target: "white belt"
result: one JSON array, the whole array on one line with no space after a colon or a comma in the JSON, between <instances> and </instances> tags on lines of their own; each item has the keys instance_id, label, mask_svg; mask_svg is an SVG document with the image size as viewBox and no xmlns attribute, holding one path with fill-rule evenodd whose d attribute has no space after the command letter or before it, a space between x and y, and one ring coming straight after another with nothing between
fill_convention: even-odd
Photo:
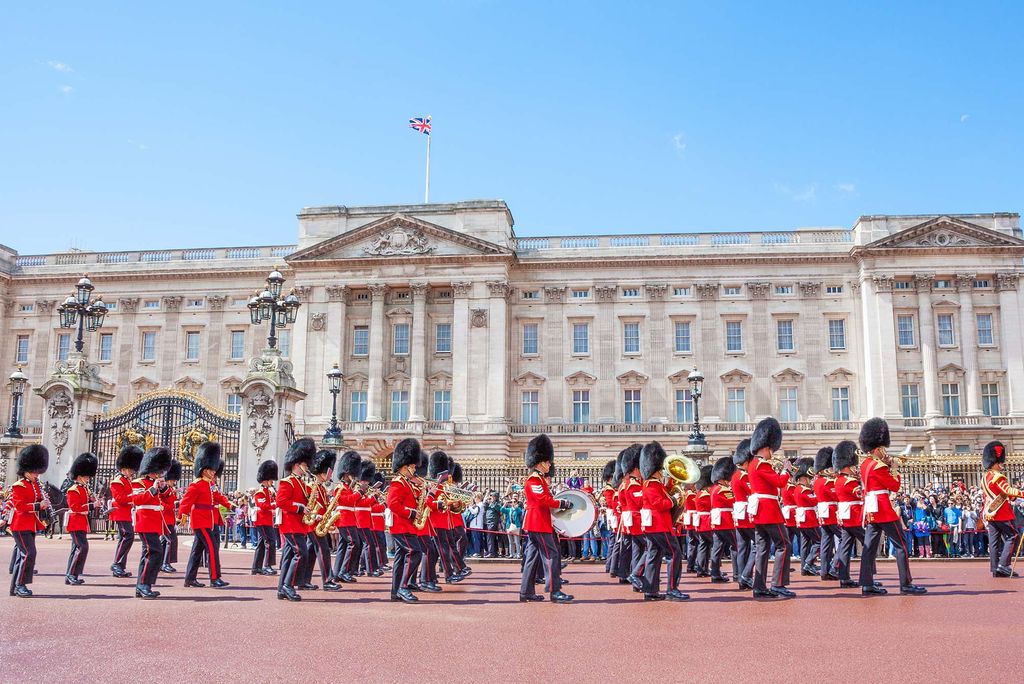
<instances>
[{"instance_id":1,"label":"white belt","mask_svg":"<svg viewBox=\"0 0 1024 684\"><path fill-rule=\"evenodd\" d=\"M722 508L715 508L710 511L711 519L712 526L717 526L721 525L722 519L722 514L727 512L730 513L733 511L732 507L724 507Z\"/></svg>"},{"instance_id":2,"label":"white belt","mask_svg":"<svg viewBox=\"0 0 1024 684\"><path fill-rule=\"evenodd\" d=\"M858 501L838 501L838 507L837 518L844 521L850 519L852 515L852 507L857 504L861 504L861 501L857 500Z\"/></svg>"},{"instance_id":3,"label":"white belt","mask_svg":"<svg viewBox=\"0 0 1024 684\"><path fill-rule=\"evenodd\" d=\"M372 509L369 507L364 507L366 508L360 507L359 508L355 508L351 510L357 511L361 511L366 512L364 511L369 511Z\"/></svg>"},{"instance_id":4,"label":"white belt","mask_svg":"<svg viewBox=\"0 0 1024 684\"><path fill-rule=\"evenodd\" d=\"M747 501L737 501L733 503L732 511L733 511L734 520L742 520L746 519L748 505Z\"/></svg>"},{"instance_id":5,"label":"white belt","mask_svg":"<svg viewBox=\"0 0 1024 684\"><path fill-rule=\"evenodd\" d=\"M779 497L776 495L757 493L753 493L748 496L747 509L752 516L757 514L759 506L759 501L762 499L768 499L778 501Z\"/></svg>"},{"instance_id":6,"label":"white belt","mask_svg":"<svg viewBox=\"0 0 1024 684\"><path fill-rule=\"evenodd\" d=\"M827 502L818 502L816 506L816 510L818 518L827 518L829 515L829 508L836 505L837 502L831 501Z\"/></svg>"},{"instance_id":7,"label":"white belt","mask_svg":"<svg viewBox=\"0 0 1024 684\"><path fill-rule=\"evenodd\" d=\"M158 505L138 505L134 507L137 510L155 510L162 511L164 506Z\"/></svg>"},{"instance_id":8,"label":"white belt","mask_svg":"<svg viewBox=\"0 0 1024 684\"><path fill-rule=\"evenodd\" d=\"M878 496L889 496L889 490L874 490L865 493L865 500L864 515L868 514L877 513L879 509Z\"/></svg>"},{"instance_id":9,"label":"white belt","mask_svg":"<svg viewBox=\"0 0 1024 684\"><path fill-rule=\"evenodd\" d=\"M795 507L795 518L797 523L801 524L805 522L807 513L816 511L816 507L813 506L809 507Z\"/></svg>"},{"instance_id":10,"label":"white belt","mask_svg":"<svg viewBox=\"0 0 1024 684\"><path fill-rule=\"evenodd\" d=\"M353 512L357 510L355 507L352 507L340 506L336 508L336 510L341 511L348 511Z\"/></svg>"},{"instance_id":11,"label":"white belt","mask_svg":"<svg viewBox=\"0 0 1024 684\"><path fill-rule=\"evenodd\" d=\"M371 515L373 517L384 517L384 512L372 512Z\"/></svg>"}]
</instances>

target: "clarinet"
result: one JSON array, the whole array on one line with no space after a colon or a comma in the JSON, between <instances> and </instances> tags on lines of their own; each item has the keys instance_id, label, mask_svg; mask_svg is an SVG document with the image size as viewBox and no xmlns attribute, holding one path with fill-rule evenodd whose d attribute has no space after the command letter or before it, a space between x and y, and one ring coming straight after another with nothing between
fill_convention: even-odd
<instances>
[{"instance_id":1,"label":"clarinet","mask_svg":"<svg viewBox=\"0 0 1024 684\"><path fill-rule=\"evenodd\" d=\"M38 478L36 483L40 490L42 500L46 505L46 509L45 513L46 521L41 521L47 526L53 522L53 508L45 486Z\"/></svg>"}]
</instances>

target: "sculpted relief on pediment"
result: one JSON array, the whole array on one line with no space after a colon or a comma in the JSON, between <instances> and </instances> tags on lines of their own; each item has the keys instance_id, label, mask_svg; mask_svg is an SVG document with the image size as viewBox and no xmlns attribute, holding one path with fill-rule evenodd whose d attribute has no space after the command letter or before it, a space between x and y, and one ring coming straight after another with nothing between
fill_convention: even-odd
<instances>
[{"instance_id":1,"label":"sculpted relief on pediment","mask_svg":"<svg viewBox=\"0 0 1024 684\"><path fill-rule=\"evenodd\" d=\"M421 230L410 229L403 225L399 225L393 228L383 231L367 246L363 247L362 251L367 255L380 256L407 256L429 254L436 249L424 235Z\"/></svg>"}]
</instances>

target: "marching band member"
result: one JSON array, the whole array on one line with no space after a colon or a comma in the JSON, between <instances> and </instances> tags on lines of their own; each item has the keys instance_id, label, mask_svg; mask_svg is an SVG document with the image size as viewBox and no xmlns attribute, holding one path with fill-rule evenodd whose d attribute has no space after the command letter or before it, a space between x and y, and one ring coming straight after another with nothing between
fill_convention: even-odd
<instances>
[{"instance_id":1,"label":"marching band member","mask_svg":"<svg viewBox=\"0 0 1024 684\"><path fill-rule=\"evenodd\" d=\"M624 536L621 543L629 548L620 561L620 566L624 571L624 575L630 582L636 591L642 591L642 582L640 575L642 571L644 551L640 514L643 498L643 490L640 478L639 461L640 461L641 445L633 443L619 454L619 462L623 477L619 499L621 512L620 524L623 528Z\"/></svg>"},{"instance_id":2,"label":"marching band member","mask_svg":"<svg viewBox=\"0 0 1024 684\"><path fill-rule=\"evenodd\" d=\"M331 570L331 550L328 536L318 536L312 528L307 533L307 545L311 552L309 560L303 567L297 589L306 590L315 590L319 588L311 581L315 561L319 565L324 590L330 592L340 591L341 585L333 581ZM313 458L311 470L314 480L311 486L315 489L317 512L313 527L315 528L321 519L327 516L332 497L325 488L325 482L333 480L333 471L337 457L334 451L324 449L317 452Z\"/></svg>"},{"instance_id":3,"label":"marching band member","mask_svg":"<svg viewBox=\"0 0 1024 684\"><path fill-rule=\"evenodd\" d=\"M380 576L391 568L388 566L385 515L386 507L383 496L385 485L383 475L376 471L372 478L372 488L378 492L376 501L371 507L371 528L375 541L373 549L376 555L376 564L377 574L373 576Z\"/></svg>"},{"instance_id":4,"label":"marching band member","mask_svg":"<svg viewBox=\"0 0 1024 684\"><path fill-rule=\"evenodd\" d=\"M297 440L290 445L283 459L283 468L290 474L280 481L276 495L276 505L281 514L280 533L283 539L278 590L278 600L300 601L301 597L295 589L304 567L312 561L305 539L310 527L302 521L310 493L302 478L308 471L316 452L315 442L307 437Z\"/></svg>"},{"instance_id":5,"label":"marching band member","mask_svg":"<svg viewBox=\"0 0 1024 684\"><path fill-rule=\"evenodd\" d=\"M643 479L643 500L640 512L646 546L644 559L643 592L645 601L657 601L664 600L681 601L686 600L690 597L678 590L682 564L682 553L673 534L672 510L674 502L660 477L667 454L658 442L651 442L642 448L640 462L640 472ZM662 559L667 556L671 559L668 569L668 591L664 594L660 593L660 579Z\"/></svg>"},{"instance_id":6,"label":"marching band member","mask_svg":"<svg viewBox=\"0 0 1024 684\"><path fill-rule=\"evenodd\" d=\"M252 500L257 512L254 523L259 537L251 568L251 574L260 574L270 576L278 574L274 567L276 560L276 536L274 527L277 508L276 495L273 485L278 479L279 471L276 461L269 459L264 461L258 466L257 477L260 487L253 495Z\"/></svg>"},{"instance_id":7,"label":"marching band member","mask_svg":"<svg viewBox=\"0 0 1024 684\"><path fill-rule=\"evenodd\" d=\"M180 516L189 521L194 534L194 539L188 560L184 582L185 587L201 588L207 586L196 580L204 552L208 559L210 586L216 588L227 587L228 583L221 578L221 566L219 554L219 536L214 523L221 517L218 506L235 507L215 486L216 473L223 467L220 444L216 442L204 442L197 447L194 462L194 475L196 479L188 486L180 502Z\"/></svg>"},{"instance_id":8,"label":"marching band member","mask_svg":"<svg viewBox=\"0 0 1024 684\"><path fill-rule=\"evenodd\" d=\"M356 502L356 522L362 543L362 550L361 561L367 576L377 577L383 574L379 567L379 554L376 548L377 541L372 526L373 509L375 505L379 505L371 490L371 483L376 473L376 467L372 460L364 459L361 464L358 479L358 487L362 496L360 500Z\"/></svg>"},{"instance_id":9,"label":"marching band member","mask_svg":"<svg viewBox=\"0 0 1024 684\"><path fill-rule=\"evenodd\" d=\"M428 523L421 532L424 554L420 568L420 586L426 591L440 591L441 587L437 584L437 565L439 559L445 572L446 581L450 580L453 572L441 551L439 526L447 526L449 517L439 495L441 487L434 487L428 498ZM425 475L435 478L447 473L450 465L447 455L442 451L437 451L427 456L427 471ZM425 480L424 486L429 486Z\"/></svg>"},{"instance_id":10,"label":"marching band member","mask_svg":"<svg viewBox=\"0 0 1024 684\"><path fill-rule=\"evenodd\" d=\"M363 460L356 451L346 451L342 456L338 470L340 496L336 488L335 493L340 514L337 523L339 534L339 541L333 568L333 575L336 582L352 583L356 582L355 574L360 556L362 543L356 527L354 505L361 495L352 488Z\"/></svg>"},{"instance_id":11,"label":"marching band member","mask_svg":"<svg viewBox=\"0 0 1024 684\"><path fill-rule=\"evenodd\" d=\"M83 572L89 549L87 535L89 531L89 522L88 517L90 510L98 507L99 502L93 500L87 485L97 472L98 462L96 456L90 453L83 453L77 457L71 466L68 477L73 483L67 491L65 497L68 508L65 530L70 534L72 542L65 577L65 585L79 585L85 582L80 576Z\"/></svg>"},{"instance_id":12,"label":"marching band member","mask_svg":"<svg viewBox=\"0 0 1024 684\"><path fill-rule=\"evenodd\" d=\"M793 475L794 487L793 501L795 505L793 519L800 536L801 574L805 576L817 576L821 570L813 564L818 554L821 538L817 513L817 499L810 483L815 463L814 458L802 458L795 462L797 469Z\"/></svg>"},{"instance_id":13,"label":"marching band member","mask_svg":"<svg viewBox=\"0 0 1024 684\"><path fill-rule=\"evenodd\" d=\"M733 506L733 517L735 524L736 552L733 558L733 581L738 583L740 589L753 590L752 578L754 557L753 548L755 533L755 526L748 510L748 500L751 492L747 468L751 455L749 449L750 439L743 439L737 446L732 457L736 470L731 479L731 487L735 500Z\"/></svg>"},{"instance_id":14,"label":"marching band member","mask_svg":"<svg viewBox=\"0 0 1024 684\"><path fill-rule=\"evenodd\" d=\"M606 556L605 571L614 577L613 569L618 546L616 538L617 527L616 504L616 493L615 488L611 483L615 473L616 459L611 459L604 466L602 470L602 479L603 487L601 491L601 501L607 526L611 534L611 541Z\"/></svg>"},{"instance_id":15,"label":"marching band member","mask_svg":"<svg viewBox=\"0 0 1024 684\"><path fill-rule=\"evenodd\" d=\"M451 584L460 583L464 579L459 572L459 567L455 560L455 546L451 528L452 520L452 515L443 502L439 500L437 510L431 509L430 522L435 535L436 559L440 561L445 577L445 583ZM432 477L438 477L443 474L450 474L452 467L452 462L449 456L443 451L437 451L430 455L429 472Z\"/></svg>"},{"instance_id":16,"label":"marching band member","mask_svg":"<svg viewBox=\"0 0 1024 684\"><path fill-rule=\"evenodd\" d=\"M990 567L993 577L999 578L1016 577L1011 567L1011 559L1016 548L1019 532L1014 525L1015 517L1010 501L1024 496L1024 491L1013 487L1002 472L1006 461L1005 447L1000 441L991 441L984 448L982 458L983 465L986 470L982 482L985 504L983 517L987 526L989 543Z\"/></svg>"},{"instance_id":17,"label":"marching band member","mask_svg":"<svg viewBox=\"0 0 1024 684\"><path fill-rule=\"evenodd\" d=\"M125 569L128 554L134 542L133 514L131 497L132 487L132 479L135 475L143 458L143 452L138 446L128 445L120 450L115 465L120 474L110 482L112 505L108 518L116 526L118 541L115 551L114 561L110 568L114 577L123 578L131 577L131 572Z\"/></svg>"},{"instance_id":18,"label":"marching band member","mask_svg":"<svg viewBox=\"0 0 1024 684\"><path fill-rule=\"evenodd\" d=\"M29 445L20 451L17 460L17 474L20 479L12 485L9 502L13 513L9 526L9 530L15 542L16 547L15 560L11 575L10 595L25 598L32 596L32 592L27 586L33 582L37 552L35 542L36 534L45 527L41 519L41 513L50 507L38 477L48 469L48 451L43 445Z\"/></svg>"},{"instance_id":19,"label":"marching band member","mask_svg":"<svg viewBox=\"0 0 1024 684\"><path fill-rule=\"evenodd\" d=\"M541 563L544 565L546 584L545 590L549 592L551 601L555 603L569 603L574 597L561 591L561 559L559 545L552 526L551 511L571 509L571 502L557 500L551 495L546 475L553 467L554 450L548 435L542 434L530 440L525 455L525 466L531 470L524 484L524 494L526 498L526 513L523 527L530 539L530 544L526 547L519 598L522 602L543 601L543 597L535 594L535 582ZM636 461L630 460L628 464L633 466L628 471L638 473L639 449L636 449Z\"/></svg>"},{"instance_id":20,"label":"marching band member","mask_svg":"<svg viewBox=\"0 0 1024 684\"><path fill-rule=\"evenodd\" d=\"M790 549L794 549L796 544L796 539L799 533L796 526L795 519L795 511L796 507L795 496L796 485L791 477L784 487L781 490L781 497L783 516ZM792 573L790 557L786 556L787 565L790 565L789 572Z\"/></svg>"},{"instance_id":21,"label":"marching band member","mask_svg":"<svg viewBox=\"0 0 1024 684\"><path fill-rule=\"evenodd\" d=\"M842 588L853 588L861 585L851 579L850 564L851 556L857 541L864 543L864 530L862 526L863 493L860 480L856 471L859 460L856 444L849 440L842 440L833 451L833 469L837 475L835 482L835 493L837 501L837 520L841 528L840 544L835 561L836 571Z\"/></svg>"},{"instance_id":22,"label":"marching band member","mask_svg":"<svg viewBox=\"0 0 1024 684\"><path fill-rule=\"evenodd\" d=\"M468 543L464 519L460 513L450 512L450 518L452 525L454 557L456 561L457 573L465 578L471 574L471 569L464 561ZM452 467L452 482L457 486L463 482L463 470L460 464L453 462Z\"/></svg>"},{"instance_id":23,"label":"marching band member","mask_svg":"<svg viewBox=\"0 0 1024 684\"><path fill-rule=\"evenodd\" d=\"M428 565L429 551L434 544L433 539L434 535L429 515L437 509L437 489L426 479L429 469L429 456L426 451L421 450L419 463L415 471L416 485L422 492L426 491L426 505L427 517L424 525L416 530L422 552L417 565L410 570L411 577L419 579L419 583L414 583L409 586L412 591L426 591L434 594L443 590L437 583L436 566Z\"/></svg>"},{"instance_id":24,"label":"marching band member","mask_svg":"<svg viewBox=\"0 0 1024 684\"><path fill-rule=\"evenodd\" d=\"M151 599L158 597L160 593L151 588L156 581L162 564L162 552L161 535L164 529L164 509L162 498L167 486L163 476L170 466L171 458L169 450L164 447L155 447L146 451L137 472L142 476L132 481L132 501L135 512L135 529L143 546L140 558L135 593L136 598Z\"/></svg>"},{"instance_id":25,"label":"marching band member","mask_svg":"<svg viewBox=\"0 0 1024 684\"><path fill-rule=\"evenodd\" d=\"M161 497L164 524L162 542L162 563L160 571L166 573L173 573L177 571L171 564L177 562L178 544L176 525L177 519L175 510L177 501L177 487L181 477L182 469L181 463L173 458L164 478L168 486Z\"/></svg>"},{"instance_id":26,"label":"marching band member","mask_svg":"<svg viewBox=\"0 0 1024 684\"><path fill-rule=\"evenodd\" d=\"M875 562L883 532L894 542L893 550L899 575L901 594L920 595L927 593L925 588L914 584L909 565L909 555L899 517L892 506L890 493L900 491L901 478L890 470L892 461L885 451L890 444L889 427L882 418L871 418L862 425L859 437L860 447L865 456L860 468L865 497L863 510L866 526L860 570L860 584L863 595L876 595L887 594L886 590L874 582Z\"/></svg>"},{"instance_id":27,"label":"marching band member","mask_svg":"<svg viewBox=\"0 0 1024 684\"><path fill-rule=\"evenodd\" d=\"M785 587L789 582L789 564L790 546L784 523L779 496L780 490L790 478L787 472L777 472L772 464L772 456L782 445L782 429L776 419L768 417L758 423L751 438L749 450L752 455L748 468L751 492L748 501L748 512L752 514L755 527L755 558L753 584L753 598L792 598L796 594ZM775 550L771 589L766 584L770 549L774 543Z\"/></svg>"},{"instance_id":28,"label":"marching band member","mask_svg":"<svg viewBox=\"0 0 1024 684\"><path fill-rule=\"evenodd\" d=\"M716 460L710 474L710 481L712 482L710 503L711 503L710 519L713 541L711 552L710 571L712 583L727 583L731 580L721 572L721 564L727 548L735 558L736 550L736 538L733 514L735 498L731 488L731 480L737 469L730 455Z\"/></svg>"},{"instance_id":29,"label":"marching band member","mask_svg":"<svg viewBox=\"0 0 1024 684\"><path fill-rule=\"evenodd\" d=\"M711 495L710 491L712 466L705 465L700 467L700 478L694 485L695 494L693 498L694 509L691 515L697 542L697 549L695 561L696 577L700 578L712 576L708 569L713 538L711 524Z\"/></svg>"},{"instance_id":30,"label":"marching band member","mask_svg":"<svg viewBox=\"0 0 1024 684\"><path fill-rule=\"evenodd\" d=\"M621 469L621 461L624 450L615 459L616 463L611 484L615 491L613 499L615 504L616 528L614 547L615 557L610 569L611 576L619 578L619 584L629 584L629 571L632 561L632 549L626 531L626 526L623 520L622 495L625 490L626 482L625 476Z\"/></svg>"},{"instance_id":31,"label":"marching band member","mask_svg":"<svg viewBox=\"0 0 1024 684\"><path fill-rule=\"evenodd\" d=\"M823 581L836 581L840 579L836 573L835 566L836 546L840 543L841 533L837 518L836 478L832 467L833 461L833 447L827 446L819 449L815 457L814 471L816 475L813 488L816 501L816 511L820 527L820 541L819 545L820 561L820 576Z\"/></svg>"},{"instance_id":32,"label":"marching band member","mask_svg":"<svg viewBox=\"0 0 1024 684\"><path fill-rule=\"evenodd\" d=\"M412 603L419 600L412 592L415 568L418 564L423 550L414 522L418 513L417 501L419 489L414 482L416 469L420 461L420 447L416 439L406 438L397 444L392 456L392 470L395 475L389 486L387 500L387 514L390 519L390 527L396 550L393 566L391 600Z\"/></svg>"},{"instance_id":33,"label":"marching band member","mask_svg":"<svg viewBox=\"0 0 1024 684\"><path fill-rule=\"evenodd\" d=\"M683 503L684 507L683 523L685 532L686 572L696 574L700 576L698 568L699 542L699 536L696 529L699 518L697 514L696 500L698 495L695 484L686 485Z\"/></svg>"}]
</instances>

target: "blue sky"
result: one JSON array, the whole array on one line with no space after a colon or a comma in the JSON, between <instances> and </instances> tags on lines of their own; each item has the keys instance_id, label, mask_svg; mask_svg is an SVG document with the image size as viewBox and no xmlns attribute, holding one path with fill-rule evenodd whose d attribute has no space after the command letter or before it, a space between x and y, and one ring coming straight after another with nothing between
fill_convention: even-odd
<instances>
[{"instance_id":1,"label":"blue sky","mask_svg":"<svg viewBox=\"0 0 1024 684\"><path fill-rule=\"evenodd\" d=\"M96 250L293 243L296 213L302 206L421 202L425 140L406 127L409 116L433 115L432 201L501 197L510 204L519 236L690 230L763 230L815 225L851 225L859 214L1012 211L1024 209L1021 3L602 3L468 2L445 0L432 3L7 3L0 12L0 241L27 255L76 247Z\"/></svg>"}]
</instances>

